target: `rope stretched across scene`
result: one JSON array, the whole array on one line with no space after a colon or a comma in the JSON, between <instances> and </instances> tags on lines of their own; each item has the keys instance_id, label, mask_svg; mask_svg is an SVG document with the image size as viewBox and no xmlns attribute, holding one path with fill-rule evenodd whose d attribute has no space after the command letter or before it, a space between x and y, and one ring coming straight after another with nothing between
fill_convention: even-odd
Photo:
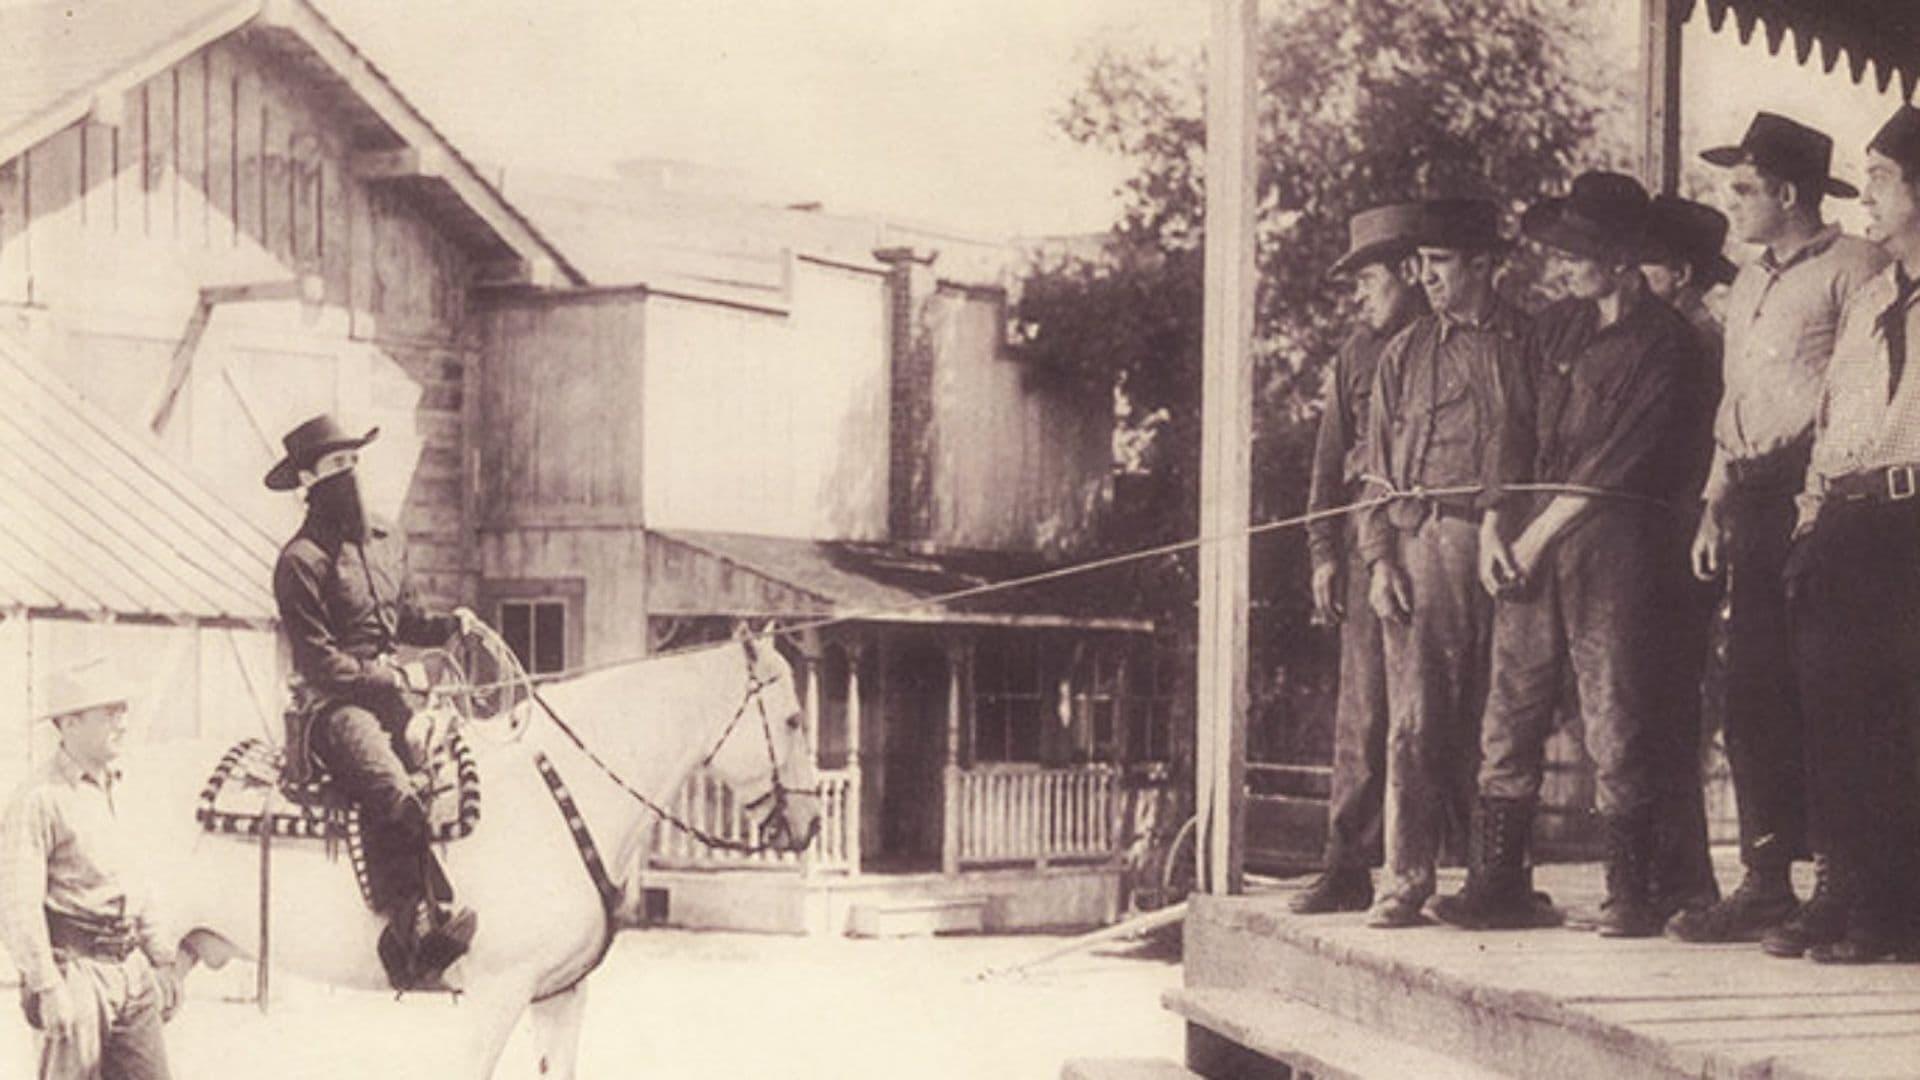
<instances>
[{"instance_id":1,"label":"rope stretched across scene","mask_svg":"<svg viewBox=\"0 0 1920 1080\"><path fill-rule=\"evenodd\" d=\"M1010 591L1225 541L1299 527L1372 509L1400 500L1423 500L1480 495L1486 490L1484 485L1466 485L1399 491L1380 477L1363 478L1388 491L1338 506L1324 508L1253 525L1235 533L1196 537L1059 567L1026 576L971 587L902 604L843 613L774 630L769 636L789 637L838 625L941 606L994 593ZM606 660L562 670L453 688L458 692L479 693L530 683L538 685L631 664L663 659L709 646L701 645L663 652ZM1671 511L1677 509L1669 502L1640 494L1569 483L1528 482L1501 485L1502 492L1563 495L1636 502Z\"/></svg>"}]
</instances>

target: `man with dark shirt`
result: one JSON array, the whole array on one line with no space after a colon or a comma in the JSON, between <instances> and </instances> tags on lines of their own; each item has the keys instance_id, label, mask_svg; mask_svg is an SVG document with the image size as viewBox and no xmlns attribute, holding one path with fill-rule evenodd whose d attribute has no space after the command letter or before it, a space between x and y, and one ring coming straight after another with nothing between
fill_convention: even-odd
<instances>
[{"instance_id":1,"label":"man with dark shirt","mask_svg":"<svg viewBox=\"0 0 1920 1080\"><path fill-rule=\"evenodd\" d=\"M1496 605L1491 686L1482 732L1478 806L1479 838L1465 891L1435 904L1438 917L1468 928L1528 926L1551 920L1530 888L1526 867L1532 816L1542 779L1543 755L1566 669L1574 678L1587 748L1597 768L1597 805L1607 833L1607 894L1598 925L1605 936L1648 936L1662 926L1649 894L1657 747L1664 741L1662 647L1659 561L1674 552L1674 499L1684 497L1685 455L1708 405L1698 387L1698 341L1686 320L1649 294L1638 268L1650 200L1638 182L1619 173L1587 173L1576 179L1569 196L1535 205L1522 220L1526 234L1549 248L1549 271L1569 296L1536 316L1532 337L1535 385L1510 399L1502 436L1534 451L1498 455L1507 468L1530 457L1533 466L1502 479L1569 486L1581 491L1503 501L1483 542Z\"/></svg>"},{"instance_id":2,"label":"man with dark shirt","mask_svg":"<svg viewBox=\"0 0 1920 1080\"><path fill-rule=\"evenodd\" d=\"M273 574L275 595L296 671L311 699L312 749L360 809L364 854L374 906L389 919L380 944L381 958L396 989L435 988L445 968L465 952L475 930L475 915L433 895L435 879L444 879L432 863L426 808L398 751L422 679L395 660L396 645L438 645L467 628L474 616L462 608L452 616L428 614L421 606L408 578L402 542L384 525L370 521L362 505L356 472L359 450L379 434L349 435L332 416L320 415L285 436L286 455L265 477L270 490L302 490L309 506L304 524L281 552Z\"/></svg>"},{"instance_id":3,"label":"man with dark shirt","mask_svg":"<svg viewBox=\"0 0 1920 1080\"><path fill-rule=\"evenodd\" d=\"M1388 673L1389 718L1384 805L1386 886L1367 917L1370 926L1393 929L1422 923L1422 906L1433 895L1438 851L1444 832L1464 833L1473 798L1473 774L1491 617L1489 600L1476 583L1483 487L1498 479L1495 455L1503 387L1524 377L1525 318L1496 294L1491 280L1502 244L1495 205L1484 200L1448 199L1424 203L1419 239L1421 279L1433 312L1416 319L1382 351L1376 372L1366 451L1369 492L1434 492L1362 512L1359 547L1369 568L1369 602L1382 622Z\"/></svg>"},{"instance_id":4,"label":"man with dark shirt","mask_svg":"<svg viewBox=\"0 0 1920 1080\"><path fill-rule=\"evenodd\" d=\"M1380 625L1366 599L1367 567L1360 557L1353 515L1321 519L1308 525L1314 607L1321 622L1340 626L1341 656L1324 874L1290 902L1293 912L1306 914L1365 909L1372 901L1370 870L1382 858L1381 823L1387 716L1387 690ZM1335 358L1313 458L1309 510L1322 512L1349 504L1361 495L1367 418L1377 358L1385 344L1426 308L1412 268L1412 238L1420 210L1418 204L1394 204L1364 211L1350 219L1350 248L1328 273L1349 278L1361 318Z\"/></svg>"},{"instance_id":5,"label":"man with dark shirt","mask_svg":"<svg viewBox=\"0 0 1920 1080\"><path fill-rule=\"evenodd\" d=\"M1656 912L1667 917L1681 910L1703 912L1721 899L1710 856L1700 764L1703 748L1703 707L1709 693L1719 697L1719 684L1709 685L1714 622L1721 595L1717 582L1694 580L1686 547L1701 514L1697 499L1685 509L1685 534L1674 537L1683 546L1660 562L1666 611L1661 620L1673 646L1663 653L1669 688L1665 697L1675 719L1659 726L1671 739L1654 753L1658 777L1652 892ZM1729 226L1726 216L1708 205L1662 193L1651 201L1647 241L1639 267L1651 293L1674 308L1694 328L1700 344L1698 377L1704 401L1719 401L1723 344L1720 320L1705 304L1706 293L1731 281L1737 270L1724 253ZM1711 424L1702 416L1688 458L1699 471L1688 480L1696 489L1706 481L1704 467L1711 455Z\"/></svg>"}]
</instances>

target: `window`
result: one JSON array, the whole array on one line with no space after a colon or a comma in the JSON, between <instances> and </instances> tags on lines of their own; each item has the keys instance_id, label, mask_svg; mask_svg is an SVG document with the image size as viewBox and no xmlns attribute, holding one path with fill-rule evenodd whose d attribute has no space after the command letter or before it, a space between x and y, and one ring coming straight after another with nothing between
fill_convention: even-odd
<instances>
[{"instance_id":1,"label":"window","mask_svg":"<svg viewBox=\"0 0 1920 1080\"><path fill-rule=\"evenodd\" d=\"M1044 727L1049 718L1057 717L1057 681L1045 677L1044 651L1036 640L1018 637L998 637L982 640L975 654L974 686L975 694L973 745L975 760L985 762L1040 762Z\"/></svg>"},{"instance_id":2,"label":"window","mask_svg":"<svg viewBox=\"0 0 1920 1080\"><path fill-rule=\"evenodd\" d=\"M1176 701L1182 690L1179 654L1156 642L1133 650L1128 658L1127 695L1123 705L1126 718L1126 759L1132 763L1171 761Z\"/></svg>"},{"instance_id":3,"label":"window","mask_svg":"<svg viewBox=\"0 0 1920 1080\"><path fill-rule=\"evenodd\" d=\"M565 643L566 607L563 600L500 601L498 615L499 631L527 671L538 674L564 671L568 665Z\"/></svg>"},{"instance_id":4,"label":"window","mask_svg":"<svg viewBox=\"0 0 1920 1080\"><path fill-rule=\"evenodd\" d=\"M481 607L525 669L532 674L560 673L580 666L584 661L581 633L584 603L584 583L579 579L488 581L481 585Z\"/></svg>"},{"instance_id":5,"label":"window","mask_svg":"<svg viewBox=\"0 0 1920 1080\"><path fill-rule=\"evenodd\" d=\"M1071 684L1073 754L1081 760L1117 760L1120 755L1119 711L1126 702L1123 661L1119 653L1104 643L1092 643L1082 647L1073 668Z\"/></svg>"}]
</instances>

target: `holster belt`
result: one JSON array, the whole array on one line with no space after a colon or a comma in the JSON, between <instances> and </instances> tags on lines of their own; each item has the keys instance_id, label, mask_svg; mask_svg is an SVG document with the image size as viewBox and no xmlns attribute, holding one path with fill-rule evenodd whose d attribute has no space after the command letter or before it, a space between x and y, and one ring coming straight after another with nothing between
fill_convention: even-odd
<instances>
[{"instance_id":1,"label":"holster belt","mask_svg":"<svg viewBox=\"0 0 1920 1080\"><path fill-rule=\"evenodd\" d=\"M138 927L132 920L111 918L97 920L78 917L47 909L46 914L50 943L54 949L95 959L117 962L123 961L139 946Z\"/></svg>"}]
</instances>

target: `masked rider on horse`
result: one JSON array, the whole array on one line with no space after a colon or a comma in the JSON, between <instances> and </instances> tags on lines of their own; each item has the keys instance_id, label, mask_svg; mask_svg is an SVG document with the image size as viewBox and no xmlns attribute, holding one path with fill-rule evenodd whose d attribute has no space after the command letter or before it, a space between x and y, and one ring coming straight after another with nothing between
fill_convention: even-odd
<instances>
[{"instance_id":1,"label":"masked rider on horse","mask_svg":"<svg viewBox=\"0 0 1920 1080\"><path fill-rule=\"evenodd\" d=\"M455 909L431 851L427 805L402 760L406 728L423 682L394 659L395 645L437 646L472 624L470 610L435 615L422 608L407 576L404 538L382 523L368 520L355 472L360 449L377 437L378 428L352 436L329 414L305 422L283 437L286 455L265 477L270 490L303 491L308 508L304 524L279 554L274 574L274 592L296 671L305 688L310 749L360 811L362 845L372 905L389 921L378 950L396 989L436 988L446 967L467 951L477 919L467 908ZM290 745L289 754L304 754L308 748Z\"/></svg>"}]
</instances>

